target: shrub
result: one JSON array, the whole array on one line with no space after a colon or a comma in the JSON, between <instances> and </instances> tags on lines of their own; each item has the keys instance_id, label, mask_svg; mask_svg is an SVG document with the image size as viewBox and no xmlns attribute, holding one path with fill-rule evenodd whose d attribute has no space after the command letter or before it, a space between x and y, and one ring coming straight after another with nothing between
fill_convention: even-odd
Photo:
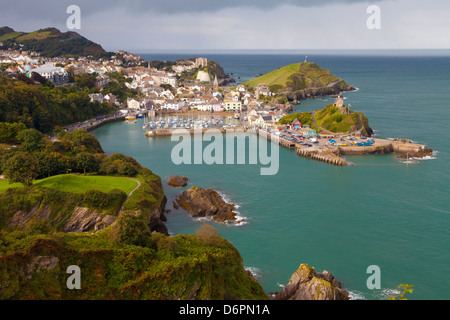
<instances>
[{"instance_id":1,"label":"shrub","mask_svg":"<svg viewBox=\"0 0 450 320\"><path fill-rule=\"evenodd\" d=\"M204 224L198 229L196 231L197 236L203 241L208 244L212 244L213 245L217 243L217 242L220 238L220 234L213 226L206 224Z\"/></svg>"},{"instance_id":2,"label":"shrub","mask_svg":"<svg viewBox=\"0 0 450 320\"><path fill-rule=\"evenodd\" d=\"M145 247L152 247L151 236L151 232L149 227L144 221L143 216L136 216L128 214L122 214L117 221L117 239L120 243L129 245L133 245Z\"/></svg>"},{"instance_id":3,"label":"shrub","mask_svg":"<svg viewBox=\"0 0 450 320\"><path fill-rule=\"evenodd\" d=\"M92 209L103 209L107 208L109 203L109 199L108 195L98 190L90 189L92 190L87 190L84 194L84 204L88 207Z\"/></svg>"}]
</instances>

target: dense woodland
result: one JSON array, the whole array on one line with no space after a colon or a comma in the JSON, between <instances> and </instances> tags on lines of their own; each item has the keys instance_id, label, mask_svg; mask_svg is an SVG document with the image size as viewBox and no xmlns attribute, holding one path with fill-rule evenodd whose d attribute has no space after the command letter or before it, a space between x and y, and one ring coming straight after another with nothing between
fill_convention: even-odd
<instances>
[{"instance_id":1,"label":"dense woodland","mask_svg":"<svg viewBox=\"0 0 450 320\"><path fill-rule=\"evenodd\" d=\"M89 94L91 91L87 88L81 87L77 85L71 86L55 87L49 82L42 84L39 83L35 84L27 78L23 81L9 78L0 74L0 122L10 122L8 123L20 122L24 124L29 128L34 128L43 133L49 133L57 126L63 126L68 124L86 120L101 115L107 114L116 110L116 107L106 103L90 102Z\"/></svg>"}]
</instances>

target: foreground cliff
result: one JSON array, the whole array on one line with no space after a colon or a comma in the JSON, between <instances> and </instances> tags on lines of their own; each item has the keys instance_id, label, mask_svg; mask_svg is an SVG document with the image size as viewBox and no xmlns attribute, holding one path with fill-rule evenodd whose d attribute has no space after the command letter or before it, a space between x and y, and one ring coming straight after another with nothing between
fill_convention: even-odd
<instances>
[{"instance_id":1,"label":"foreground cliff","mask_svg":"<svg viewBox=\"0 0 450 320\"><path fill-rule=\"evenodd\" d=\"M139 220L129 216L130 221L116 232L104 230L94 235L76 234L26 235L22 232L8 233L0 232L0 299L153 299L268 299L260 285L247 274L243 267L241 255L232 244L222 238L205 235L182 235L169 237L156 233L151 234ZM68 289L67 280L72 275L66 272L68 267L76 265L80 268L81 289Z\"/></svg>"}]
</instances>

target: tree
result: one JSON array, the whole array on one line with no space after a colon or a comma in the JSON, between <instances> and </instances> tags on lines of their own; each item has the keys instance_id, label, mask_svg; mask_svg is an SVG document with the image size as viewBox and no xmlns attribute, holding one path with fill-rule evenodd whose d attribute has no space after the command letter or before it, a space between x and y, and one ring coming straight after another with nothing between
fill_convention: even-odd
<instances>
[{"instance_id":1,"label":"tree","mask_svg":"<svg viewBox=\"0 0 450 320\"><path fill-rule=\"evenodd\" d=\"M0 142L7 143L15 143L19 142L17 135L22 131L27 129L25 125L22 123L14 123L0 122Z\"/></svg>"},{"instance_id":2,"label":"tree","mask_svg":"<svg viewBox=\"0 0 450 320\"><path fill-rule=\"evenodd\" d=\"M83 152L79 154L74 158L75 164L78 170L82 170L84 173L85 176L87 172L94 172L98 171L99 167L99 163L97 159L96 159L94 155L86 152Z\"/></svg>"},{"instance_id":3,"label":"tree","mask_svg":"<svg viewBox=\"0 0 450 320\"><path fill-rule=\"evenodd\" d=\"M67 160L65 156L60 153L54 152L43 151L35 153L38 165L37 171L38 173L38 178L50 177L54 175L66 173L67 169Z\"/></svg>"},{"instance_id":4,"label":"tree","mask_svg":"<svg viewBox=\"0 0 450 320\"><path fill-rule=\"evenodd\" d=\"M70 136L70 139L74 142L76 146L80 147L84 147L86 151L93 153L102 153L103 151L100 144L95 136L89 133L89 132L85 130L81 130L77 129L79 130L74 130Z\"/></svg>"},{"instance_id":5,"label":"tree","mask_svg":"<svg viewBox=\"0 0 450 320\"><path fill-rule=\"evenodd\" d=\"M26 151L31 152L35 151L39 149L43 138L43 134L38 131L34 129L27 129L20 132L19 131L18 137L17 135L18 140L22 142L22 144Z\"/></svg>"},{"instance_id":6,"label":"tree","mask_svg":"<svg viewBox=\"0 0 450 320\"><path fill-rule=\"evenodd\" d=\"M10 184L17 182L24 184L26 186L31 186L33 181L37 176L37 162L30 153L26 152L17 152L14 156L10 157L4 164L2 169L3 169L4 178L8 179Z\"/></svg>"},{"instance_id":7,"label":"tree","mask_svg":"<svg viewBox=\"0 0 450 320\"><path fill-rule=\"evenodd\" d=\"M83 88L88 88L90 89L95 87L96 83L96 76L99 74L94 73L92 74L82 74L78 76L75 77L75 81L78 87Z\"/></svg>"},{"instance_id":8,"label":"tree","mask_svg":"<svg viewBox=\"0 0 450 320\"><path fill-rule=\"evenodd\" d=\"M220 239L220 233L212 226L208 224L203 224L200 228L196 230L196 233L199 238L203 241L208 244L217 244Z\"/></svg>"}]
</instances>

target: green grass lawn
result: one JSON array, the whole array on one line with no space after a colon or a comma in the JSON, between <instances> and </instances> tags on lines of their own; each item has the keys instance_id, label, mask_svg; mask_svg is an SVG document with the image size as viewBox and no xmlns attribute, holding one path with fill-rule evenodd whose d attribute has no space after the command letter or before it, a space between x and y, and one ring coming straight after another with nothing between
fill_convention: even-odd
<instances>
[{"instance_id":1,"label":"green grass lawn","mask_svg":"<svg viewBox=\"0 0 450 320\"><path fill-rule=\"evenodd\" d=\"M11 39L12 39L21 35L22 34L24 33L21 32L13 32L5 34L1 36L0 37L0 41L5 41Z\"/></svg>"},{"instance_id":2,"label":"green grass lawn","mask_svg":"<svg viewBox=\"0 0 450 320\"><path fill-rule=\"evenodd\" d=\"M65 175L59 175L35 181L34 186L45 187L58 190L76 193L80 193L90 189L96 189L106 193L114 189L119 189L123 191L128 195L138 184L134 181L126 178L118 177L105 176L87 175L89 176L67 174Z\"/></svg>"},{"instance_id":3,"label":"green grass lawn","mask_svg":"<svg viewBox=\"0 0 450 320\"><path fill-rule=\"evenodd\" d=\"M65 175L59 175L35 181L33 185L40 187L47 187L47 188L76 193L81 193L90 189L96 189L106 193L114 189L119 189L123 191L128 195L133 189L137 187L137 183L135 181L125 178L119 177L103 176L87 175L89 176L67 174ZM16 187L23 187L20 183L9 184L8 180L0 180L0 194L9 188ZM136 180L138 179L132 178Z\"/></svg>"},{"instance_id":4,"label":"green grass lawn","mask_svg":"<svg viewBox=\"0 0 450 320\"><path fill-rule=\"evenodd\" d=\"M2 180L4 179L0 180L0 193L1 193L7 190L9 188L20 187L24 186L20 183L17 183L9 184L9 181L7 180Z\"/></svg>"},{"instance_id":5,"label":"green grass lawn","mask_svg":"<svg viewBox=\"0 0 450 320\"><path fill-rule=\"evenodd\" d=\"M289 76L293 74L294 72L298 71L299 63L288 65L266 74L256 78L245 83L255 88L259 83L264 83L269 86L272 85L280 85L284 86Z\"/></svg>"}]
</instances>

